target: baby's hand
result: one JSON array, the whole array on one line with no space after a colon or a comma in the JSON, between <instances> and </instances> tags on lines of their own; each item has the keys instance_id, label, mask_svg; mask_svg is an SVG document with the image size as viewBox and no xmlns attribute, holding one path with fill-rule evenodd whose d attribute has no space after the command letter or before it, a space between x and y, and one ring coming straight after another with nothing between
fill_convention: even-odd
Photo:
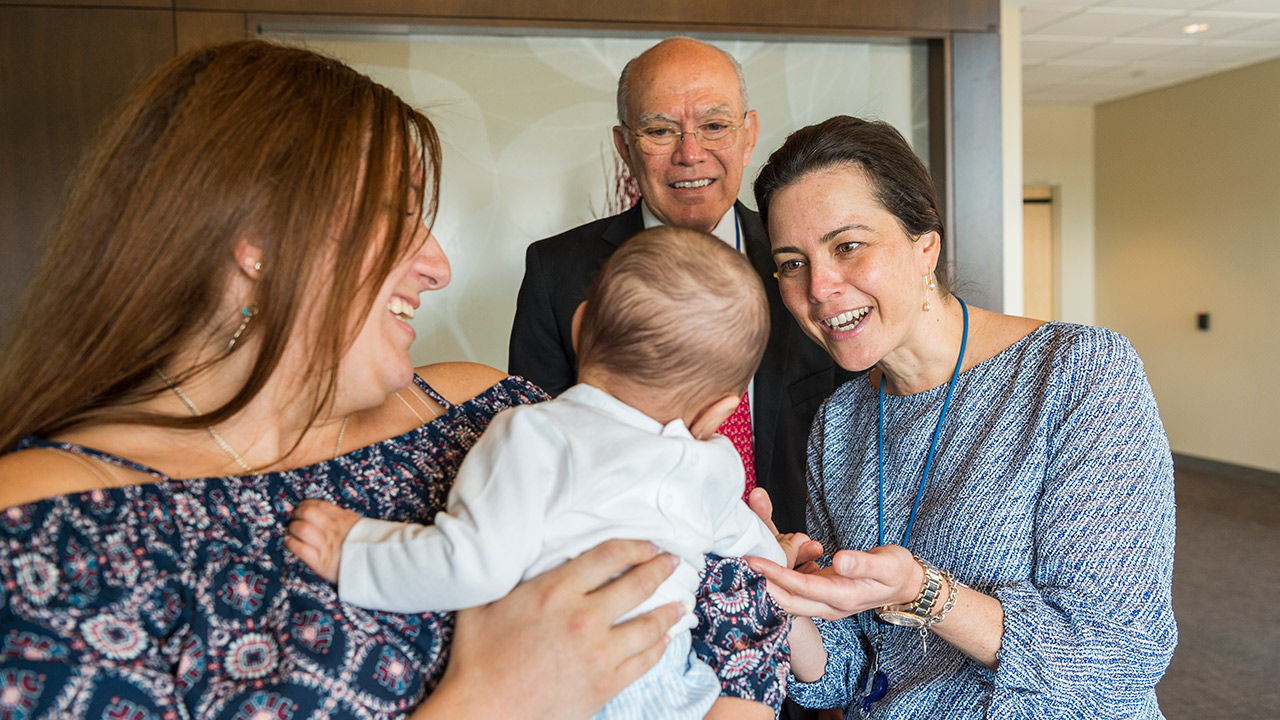
<instances>
[{"instance_id":1,"label":"baby's hand","mask_svg":"<svg viewBox=\"0 0 1280 720\"><path fill-rule=\"evenodd\" d=\"M810 573L820 569L814 561L822 555L823 549L822 545L816 541L812 540L804 533L777 534L776 539L782 548L787 559L787 566L803 573Z\"/></svg>"},{"instance_id":2,"label":"baby's hand","mask_svg":"<svg viewBox=\"0 0 1280 720\"><path fill-rule=\"evenodd\" d=\"M329 502L313 499L303 500L294 510L284 541L286 547L320 576L331 583L337 584L342 544L349 531L362 517L356 513L339 507Z\"/></svg>"},{"instance_id":3,"label":"baby's hand","mask_svg":"<svg viewBox=\"0 0 1280 720\"><path fill-rule=\"evenodd\" d=\"M763 488L757 487L749 493L748 504L752 511L756 513L774 535L776 540L783 550L787 560L787 567L806 573L814 572L819 568L814 561L823 554L823 547L819 542L812 540L804 533L793 533L781 534L772 520L772 504L769 495Z\"/></svg>"}]
</instances>

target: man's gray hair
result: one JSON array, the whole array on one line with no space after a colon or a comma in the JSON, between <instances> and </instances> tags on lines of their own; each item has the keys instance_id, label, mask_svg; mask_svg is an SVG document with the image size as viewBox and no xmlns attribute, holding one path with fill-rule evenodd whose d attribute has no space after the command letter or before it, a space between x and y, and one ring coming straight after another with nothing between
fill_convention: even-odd
<instances>
[{"instance_id":1,"label":"man's gray hair","mask_svg":"<svg viewBox=\"0 0 1280 720\"><path fill-rule=\"evenodd\" d=\"M715 46L700 40L686 36L674 36L665 39L629 61L624 67L619 78L616 95L617 111L617 118L620 124L627 124L627 110L629 98L629 87L631 79L631 73L634 63L647 53L665 42L676 40L688 40L704 45L717 51L729 62L735 73L738 83L742 109L744 113L749 109L747 88L741 64L729 53Z\"/></svg>"}]
</instances>

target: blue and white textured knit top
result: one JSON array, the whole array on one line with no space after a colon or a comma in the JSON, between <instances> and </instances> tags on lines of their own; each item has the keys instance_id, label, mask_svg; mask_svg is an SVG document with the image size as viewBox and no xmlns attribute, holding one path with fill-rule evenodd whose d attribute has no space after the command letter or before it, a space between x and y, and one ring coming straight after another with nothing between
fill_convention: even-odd
<instances>
[{"instance_id":1,"label":"blue and white textured knit top","mask_svg":"<svg viewBox=\"0 0 1280 720\"><path fill-rule=\"evenodd\" d=\"M849 708L859 703L858 690L873 632L884 634L880 666L891 683L888 695L870 708L874 718L1161 718L1154 690L1170 659L1178 637L1171 605L1175 520L1173 473L1168 442L1140 360L1127 340L1111 330L1050 322L990 359L960 374L908 548L977 590L999 598L1005 614L998 670L985 669L945 642L931 637L926 656L917 629L876 624L870 610L836 622L817 621L829 656L824 676L810 685L791 678L788 691L804 706ZM865 550L877 545L877 387L864 376L841 387L817 414L809 446L809 533L831 553L842 548ZM908 397L885 396L885 543L900 543L946 391L946 385Z\"/></svg>"}]
</instances>

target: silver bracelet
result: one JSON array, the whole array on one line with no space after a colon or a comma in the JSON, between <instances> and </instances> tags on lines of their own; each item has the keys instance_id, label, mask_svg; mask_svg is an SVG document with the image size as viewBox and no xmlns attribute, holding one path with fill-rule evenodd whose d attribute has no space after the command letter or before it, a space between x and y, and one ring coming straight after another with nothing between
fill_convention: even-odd
<instances>
[{"instance_id":1,"label":"silver bracelet","mask_svg":"<svg viewBox=\"0 0 1280 720\"><path fill-rule=\"evenodd\" d=\"M949 585L949 594L939 613L929 618L924 628L931 628L932 626L942 622L947 614L954 608L956 602L958 591L960 585L951 572L946 570L940 570L941 575L946 579Z\"/></svg>"},{"instance_id":2,"label":"silver bracelet","mask_svg":"<svg viewBox=\"0 0 1280 720\"><path fill-rule=\"evenodd\" d=\"M946 570L939 570L940 574L949 582L949 592L948 597L941 610L938 614L927 619L925 623L919 627L919 632L922 643L922 652L927 655L927 637L932 626L943 621L948 613L954 608L960 583L955 578L953 574Z\"/></svg>"},{"instance_id":3,"label":"silver bracelet","mask_svg":"<svg viewBox=\"0 0 1280 720\"><path fill-rule=\"evenodd\" d=\"M927 654L927 638L931 628L942 621L955 608L960 584L950 571L938 569L923 558L913 555L914 559L921 565L925 572L924 586L916 600L901 610L895 610L888 606L876 609L877 617L887 623L918 629L922 642L923 651ZM949 586L948 596L937 615L932 615L931 611L944 577Z\"/></svg>"}]
</instances>

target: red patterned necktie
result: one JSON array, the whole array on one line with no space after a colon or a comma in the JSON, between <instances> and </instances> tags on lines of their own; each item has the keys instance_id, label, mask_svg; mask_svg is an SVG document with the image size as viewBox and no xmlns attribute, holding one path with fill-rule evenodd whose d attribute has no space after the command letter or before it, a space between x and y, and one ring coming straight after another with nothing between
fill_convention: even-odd
<instances>
[{"instance_id":1,"label":"red patterned necktie","mask_svg":"<svg viewBox=\"0 0 1280 720\"><path fill-rule=\"evenodd\" d=\"M749 392L744 392L741 401L735 410L718 429L718 433L730 439L741 458L744 466L746 482L743 496L744 502L750 491L756 487L756 474L755 469Z\"/></svg>"}]
</instances>

